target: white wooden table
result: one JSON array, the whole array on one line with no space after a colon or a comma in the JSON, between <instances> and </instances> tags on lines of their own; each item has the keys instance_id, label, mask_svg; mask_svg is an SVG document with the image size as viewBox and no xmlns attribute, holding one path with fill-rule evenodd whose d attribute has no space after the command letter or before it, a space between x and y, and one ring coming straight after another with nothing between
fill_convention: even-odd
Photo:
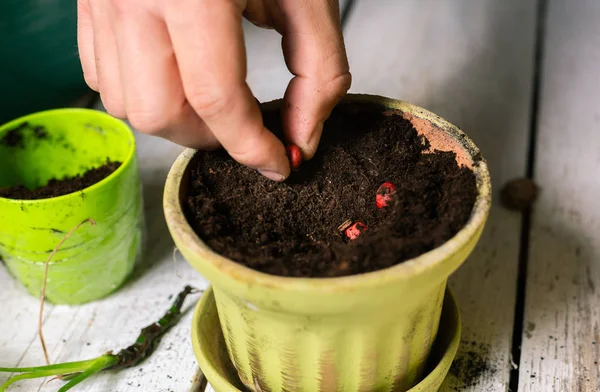
<instances>
[{"instance_id":1,"label":"white wooden table","mask_svg":"<svg viewBox=\"0 0 600 392\"><path fill-rule=\"evenodd\" d=\"M543 190L532 214L511 213L495 203L482 241L468 262L451 279L450 285L458 299L463 318L462 347L442 391L600 391L600 204L600 77L600 0L356 0L343 2L344 8L351 4L343 27L353 76L353 92L373 93L403 99L434 111L464 129L481 148L489 163L496 192L506 180L526 175L532 175ZM161 203L163 185L167 172L181 148L166 141L137 134L150 237L146 259L127 285L107 299L78 307L46 306L44 328L52 362L86 359L130 344L142 327L159 317L170 304L169 298L189 283L204 289L208 284L179 256L173 260L173 244L163 219ZM78 391L195 391L203 389L190 343L191 311L163 340L156 353L138 368L99 375L79 385ZM38 303L0 267L0 365L23 366L43 364L43 357L36 333ZM281 98L290 76L281 57L277 34L247 25L249 83L260 101ZM60 382L35 381L17 383L10 391L56 391ZM198 296L185 305L190 311ZM0 383L8 377L0 374Z\"/></svg>"}]
</instances>

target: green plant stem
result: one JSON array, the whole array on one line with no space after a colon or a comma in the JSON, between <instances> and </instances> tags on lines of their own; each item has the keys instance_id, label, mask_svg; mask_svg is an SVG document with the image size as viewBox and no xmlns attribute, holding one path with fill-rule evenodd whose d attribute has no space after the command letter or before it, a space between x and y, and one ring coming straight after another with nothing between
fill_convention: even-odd
<instances>
[{"instance_id":1,"label":"green plant stem","mask_svg":"<svg viewBox=\"0 0 600 392\"><path fill-rule=\"evenodd\" d=\"M91 366L87 369L73 378L66 384L59 389L58 392L65 392L69 390L78 384L94 374L110 367L114 365L118 360L117 356L111 355L104 355L106 356L99 357L97 361Z\"/></svg>"},{"instance_id":2,"label":"green plant stem","mask_svg":"<svg viewBox=\"0 0 600 392\"><path fill-rule=\"evenodd\" d=\"M23 374L17 375L10 378L3 384L0 387L0 392L4 392L10 385L18 381L25 379L37 378L42 377L46 377L46 376L39 373L25 373Z\"/></svg>"},{"instance_id":3,"label":"green plant stem","mask_svg":"<svg viewBox=\"0 0 600 392\"><path fill-rule=\"evenodd\" d=\"M45 366L32 367L28 367L6 368L0 367L0 372L16 372L21 373L28 372L49 371L54 372L49 375L58 375L72 373L77 373L85 370L86 369L98 360L98 358L94 358L94 359L82 361L64 363Z\"/></svg>"}]
</instances>

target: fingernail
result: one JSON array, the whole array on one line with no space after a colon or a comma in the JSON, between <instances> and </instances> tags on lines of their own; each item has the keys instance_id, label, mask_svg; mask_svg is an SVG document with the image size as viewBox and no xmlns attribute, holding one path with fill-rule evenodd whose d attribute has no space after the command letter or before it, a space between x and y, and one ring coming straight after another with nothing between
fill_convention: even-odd
<instances>
[{"instance_id":1,"label":"fingernail","mask_svg":"<svg viewBox=\"0 0 600 392\"><path fill-rule=\"evenodd\" d=\"M269 170L265 170L259 169L258 172L264 176L274 181L278 181L279 182L284 180L286 178L283 175L274 171Z\"/></svg>"}]
</instances>

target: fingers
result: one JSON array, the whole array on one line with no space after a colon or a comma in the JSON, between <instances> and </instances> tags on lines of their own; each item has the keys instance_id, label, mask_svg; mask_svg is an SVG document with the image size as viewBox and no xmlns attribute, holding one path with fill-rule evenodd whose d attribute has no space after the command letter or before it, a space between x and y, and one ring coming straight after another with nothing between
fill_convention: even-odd
<instances>
[{"instance_id":1,"label":"fingers","mask_svg":"<svg viewBox=\"0 0 600 392\"><path fill-rule=\"evenodd\" d=\"M111 3L105 0L89 0L90 10L94 30L93 34L94 40L95 62L98 85L98 87L103 104L109 114L119 118L126 118L124 98L120 74L115 35L111 23L110 7L106 6Z\"/></svg>"},{"instance_id":2,"label":"fingers","mask_svg":"<svg viewBox=\"0 0 600 392\"><path fill-rule=\"evenodd\" d=\"M264 128L260 111L246 82L246 61L241 20L241 10L234 0L211 1L181 0L174 5L166 5L165 16L184 88L186 98L196 112L204 121L221 144L235 160L243 164L259 170L266 176L275 180L283 180L289 175L290 169L284 146L276 136Z\"/></svg>"},{"instance_id":3,"label":"fingers","mask_svg":"<svg viewBox=\"0 0 600 392\"><path fill-rule=\"evenodd\" d=\"M98 83L97 78L93 43L94 39L93 32L93 27L88 0L78 0L77 8L78 16L77 30L78 44L78 50L79 54L85 81L92 90L98 91Z\"/></svg>"},{"instance_id":4,"label":"fingers","mask_svg":"<svg viewBox=\"0 0 600 392\"><path fill-rule=\"evenodd\" d=\"M218 146L218 142L204 123L187 102L182 85L169 35L164 21L154 13L130 1L120 1L112 10L112 23L117 39L118 58L127 118L133 127L142 132L163 137L184 146L200 149L209 149Z\"/></svg>"},{"instance_id":5,"label":"fingers","mask_svg":"<svg viewBox=\"0 0 600 392\"><path fill-rule=\"evenodd\" d=\"M287 138L301 148L306 158L310 159L316 151L321 135L324 121L329 117L333 108L347 92L351 84L351 76L343 40L337 0L312 1L278 0L283 16L278 28L283 35L282 46L288 68L295 76L289 84L284 97L283 120Z\"/></svg>"}]
</instances>

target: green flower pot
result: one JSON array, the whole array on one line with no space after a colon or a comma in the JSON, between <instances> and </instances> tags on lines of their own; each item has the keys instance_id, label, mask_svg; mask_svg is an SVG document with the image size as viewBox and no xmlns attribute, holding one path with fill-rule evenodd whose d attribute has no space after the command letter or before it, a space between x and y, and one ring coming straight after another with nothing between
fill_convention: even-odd
<instances>
[{"instance_id":1,"label":"green flower pot","mask_svg":"<svg viewBox=\"0 0 600 392\"><path fill-rule=\"evenodd\" d=\"M121 166L108 177L81 191L53 198L34 200L15 200L0 197L0 255L11 273L34 295L39 295L42 285L45 263L51 252L70 230L87 219L93 219L97 225L84 224L65 241L50 263L45 297L53 303L80 304L104 297L115 290L126 281L141 253L145 229L142 202L142 194L133 134L125 123L102 112L85 109L59 109L37 113L17 119L0 127L0 140L9 132L25 122L29 124L22 133L23 141L21 146L8 146L0 143L0 188L23 184L31 188L45 185L50 179L76 175L104 164L107 159L123 162ZM43 125L48 137L39 138L34 130Z\"/></svg>"},{"instance_id":2,"label":"green flower pot","mask_svg":"<svg viewBox=\"0 0 600 392\"><path fill-rule=\"evenodd\" d=\"M183 210L184 200L188 190L190 163L197 151L189 149L184 151L172 166L165 188L164 207L168 227L177 246L188 262L211 282L220 323L229 356L241 382L251 391L303 391L310 392L407 391L423 379L432 347L438 335L448 277L465 261L477 243L487 219L491 203L491 184L487 166L475 144L459 129L431 112L405 102L379 96L350 94L343 101L357 103L377 103L404 116L429 140L433 149L455 152L458 163L470 168L476 177L478 194L469 220L457 234L441 246L417 257L386 269L358 275L335 278L293 278L270 275L250 269L213 251L198 236L187 221ZM282 100L261 105L264 112L280 107ZM204 371L210 371L206 363L201 363Z\"/></svg>"}]
</instances>

